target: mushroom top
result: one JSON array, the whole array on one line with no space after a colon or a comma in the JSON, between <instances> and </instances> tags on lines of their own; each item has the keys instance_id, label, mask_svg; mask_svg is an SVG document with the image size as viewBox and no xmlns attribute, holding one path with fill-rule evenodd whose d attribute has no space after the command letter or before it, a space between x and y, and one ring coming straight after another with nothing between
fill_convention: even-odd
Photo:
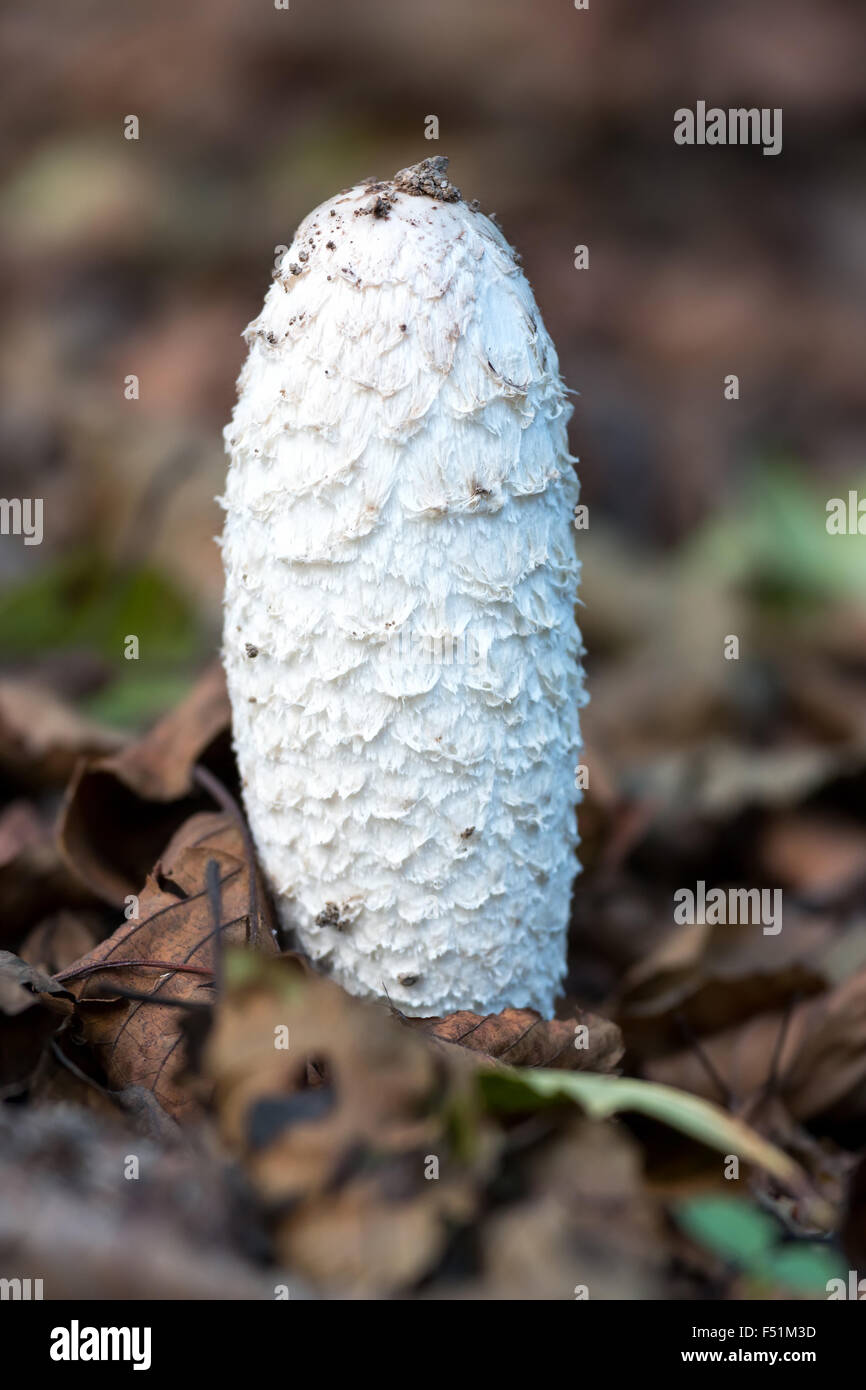
<instances>
[{"instance_id":1,"label":"mushroom top","mask_svg":"<svg viewBox=\"0 0 866 1390\"><path fill-rule=\"evenodd\" d=\"M518 449L515 437L538 417L567 419L571 411L560 378L556 353L515 255L499 228L473 204L467 204L445 176L446 159L427 160L387 181L368 180L322 204L302 222L280 263L262 312L244 333L251 347L240 381L240 400L226 437L230 449L255 432L259 446L272 453L279 430L310 431L339 448L343 462L359 458L370 441L406 444L434 413L459 425L496 402L505 458L514 461L500 480L506 492L523 494L542 490L551 477L538 477L531 449Z\"/></svg>"}]
</instances>

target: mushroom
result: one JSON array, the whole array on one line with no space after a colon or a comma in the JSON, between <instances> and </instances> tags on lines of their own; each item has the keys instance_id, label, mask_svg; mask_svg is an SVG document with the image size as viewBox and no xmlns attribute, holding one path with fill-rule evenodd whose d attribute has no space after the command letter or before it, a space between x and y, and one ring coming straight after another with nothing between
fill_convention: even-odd
<instances>
[{"instance_id":1,"label":"mushroom","mask_svg":"<svg viewBox=\"0 0 866 1390\"><path fill-rule=\"evenodd\" d=\"M250 828L282 922L314 962L354 995L385 998L409 1016L530 1007L549 1017L564 977L571 886L578 867L574 769L580 750L579 707L583 702L582 645L574 614L579 568L571 522L579 490L565 434L570 410L555 351L514 252L493 222L461 198L438 157L381 182L366 181L323 204L302 222L252 325L233 418L225 433L231 461L224 495L225 665L233 713L233 735Z\"/></svg>"}]
</instances>

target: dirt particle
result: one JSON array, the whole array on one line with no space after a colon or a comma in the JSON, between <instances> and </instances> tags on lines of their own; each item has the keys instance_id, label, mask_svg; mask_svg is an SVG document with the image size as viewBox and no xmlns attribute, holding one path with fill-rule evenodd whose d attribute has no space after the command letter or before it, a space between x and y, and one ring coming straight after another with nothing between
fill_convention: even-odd
<instances>
[{"instance_id":1,"label":"dirt particle","mask_svg":"<svg viewBox=\"0 0 866 1390\"><path fill-rule=\"evenodd\" d=\"M315 919L316 925L320 927L331 927L339 931L343 931L351 925L351 918L348 914L346 907L342 907L336 902L328 901L317 915Z\"/></svg>"},{"instance_id":2,"label":"dirt particle","mask_svg":"<svg viewBox=\"0 0 866 1390\"><path fill-rule=\"evenodd\" d=\"M463 840L467 840L471 838L475 831L475 826L470 826L461 831L460 838Z\"/></svg>"},{"instance_id":3,"label":"dirt particle","mask_svg":"<svg viewBox=\"0 0 866 1390\"><path fill-rule=\"evenodd\" d=\"M259 648L248 642L245 645L245 653L248 658L253 659L259 655Z\"/></svg>"},{"instance_id":4,"label":"dirt particle","mask_svg":"<svg viewBox=\"0 0 866 1390\"><path fill-rule=\"evenodd\" d=\"M412 196L427 196L442 202L456 202L461 200L460 190L450 183L446 176L449 161L447 157L442 155L425 159L416 165L399 171L392 180L394 189Z\"/></svg>"}]
</instances>

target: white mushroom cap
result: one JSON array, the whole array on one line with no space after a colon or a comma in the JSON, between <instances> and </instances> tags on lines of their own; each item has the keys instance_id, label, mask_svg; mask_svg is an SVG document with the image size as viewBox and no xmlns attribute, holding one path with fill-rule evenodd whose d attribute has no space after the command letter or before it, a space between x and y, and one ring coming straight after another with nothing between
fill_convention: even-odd
<instances>
[{"instance_id":1,"label":"white mushroom cap","mask_svg":"<svg viewBox=\"0 0 866 1390\"><path fill-rule=\"evenodd\" d=\"M320 206L300 225L258 319L247 329L249 352L226 441L232 460L226 488L224 657L234 712L234 737L250 825L283 921L314 960L353 993L387 998L409 1015L532 1006L549 1015L564 974L571 883L577 869L574 774L580 746L578 708L583 701L580 636L573 617L578 575L572 520L578 490L564 428L570 411L553 346L513 252L493 222L460 199L437 159L382 183L363 183Z\"/></svg>"}]
</instances>

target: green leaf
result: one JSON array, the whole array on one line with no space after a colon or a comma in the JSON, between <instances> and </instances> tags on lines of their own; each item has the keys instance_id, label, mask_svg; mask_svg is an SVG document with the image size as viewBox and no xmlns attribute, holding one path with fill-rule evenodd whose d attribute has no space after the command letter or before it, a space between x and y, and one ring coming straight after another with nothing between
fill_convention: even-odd
<instances>
[{"instance_id":1,"label":"green leaf","mask_svg":"<svg viewBox=\"0 0 866 1390\"><path fill-rule=\"evenodd\" d=\"M779 1228L776 1222L753 1204L735 1196L702 1196L677 1202L672 1209L677 1222L690 1237L727 1261L755 1268L757 1263L768 1255L779 1236Z\"/></svg>"},{"instance_id":2,"label":"green leaf","mask_svg":"<svg viewBox=\"0 0 866 1390\"><path fill-rule=\"evenodd\" d=\"M724 1154L732 1154L769 1172L788 1188L802 1192L807 1186L805 1175L790 1157L743 1122L710 1102L672 1087L633 1078L532 1068L500 1068L479 1073L479 1080L486 1103L493 1111L538 1109L539 1103L572 1100L594 1118L606 1118L614 1114L628 1111L641 1113L664 1123Z\"/></svg>"},{"instance_id":3,"label":"green leaf","mask_svg":"<svg viewBox=\"0 0 866 1390\"><path fill-rule=\"evenodd\" d=\"M164 662L194 657L201 641L187 603L164 577L147 566L119 572L112 569L104 557L88 552L75 552L52 565L32 579L0 594L0 647L7 656L41 655L45 650L84 647L98 652L111 661L124 664L124 639L131 634L139 638L141 661Z\"/></svg>"},{"instance_id":4,"label":"green leaf","mask_svg":"<svg viewBox=\"0 0 866 1390\"><path fill-rule=\"evenodd\" d=\"M804 602L822 603L831 598L862 595L866 582L866 548L859 534L837 536L827 533L827 503L832 495L847 499L849 487L863 492L863 477L818 488L800 469L778 459L753 468L746 494L740 507L712 518L683 549L681 561L685 578L690 568L750 590L766 605L797 615L802 612Z\"/></svg>"},{"instance_id":5,"label":"green leaf","mask_svg":"<svg viewBox=\"0 0 866 1390\"><path fill-rule=\"evenodd\" d=\"M674 1204L672 1210L677 1223L691 1239L737 1268L759 1284L773 1288L782 1286L792 1292L824 1297L829 1279L844 1277L845 1271L838 1255L825 1244L816 1242L792 1243L780 1239L783 1234L781 1226L752 1202L733 1195L709 1195L684 1199Z\"/></svg>"},{"instance_id":6,"label":"green leaf","mask_svg":"<svg viewBox=\"0 0 866 1390\"><path fill-rule=\"evenodd\" d=\"M194 684L194 678L187 670L137 670L141 663L129 662L130 670L83 702L83 708L94 720L127 729L142 728L150 724L182 701Z\"/></svg>"},{"instance_id":7,"label":"green leaf","mask_svg":"<svg viewBox=\"0 0 866 1390\"><path fill-rule=\"evenodd\" d=\"M764 1275L770 1282L784 1285L792 1291L810 1293L826 1297L828 1281L834 1278L845 1278L847 1273L842 1261L834 1251L826 1245L811 1242L802 1244L783 1244L768 1252L762 1264Z\"/></svg>"}]
</instances>

